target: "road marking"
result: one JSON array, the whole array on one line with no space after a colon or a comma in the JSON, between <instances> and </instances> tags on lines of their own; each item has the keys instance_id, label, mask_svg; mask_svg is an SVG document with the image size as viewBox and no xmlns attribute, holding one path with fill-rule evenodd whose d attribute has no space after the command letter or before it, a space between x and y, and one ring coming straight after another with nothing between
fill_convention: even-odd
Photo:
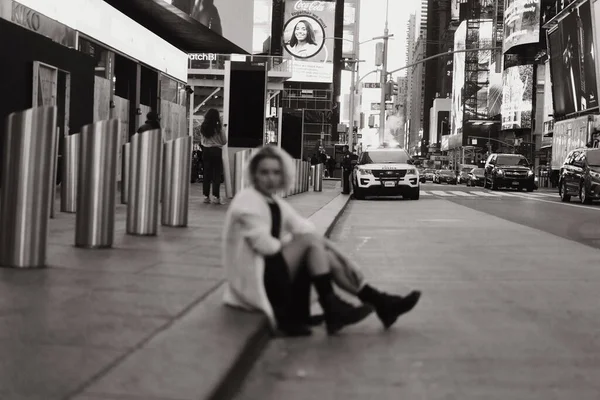
<instances>
[{"instance_id":1,"label":"road marking","mask_svg":"<svg viewBox=\"0 0 600 400\"><path fill-rule=\"evenodd\" d=\"M432 194L428 193L425 191L421 191L420 194L426 196L432 196Z\"/></svg>"},{"instance_id":2,"label":"road marking","mask_svg":"<svg viewBox=\"0 0 600 400\"><path fill-rule=\"evenodd\" d=\"M476 195L469 192L457 191L450 191L450 193L455 194L459 196L466 197L476 197Z\"/></svg>"},{"instance_id":3,"label":"road marking","mask_svg":"<svg viewBox=\"0 0 600 400\"><path fill-rule=\"evenodd\" d=\"M558 193L550 194L552 193L536 193L536 195L541 196L553 198L559 198Z\"/></svg>"},{"instance_id":4,"label":"road marking","mask_svg":"<svg viewBox=\"0 0 600 400\"><path fill-rule=\"evenodd\" d=\"M474 191L470 193L476 194L480 196L487 197L499 197L498 195L485 192L481 191Z\"/></svg>"},{"instance_id":5,"label":"road marking","mask_svg":"<svg viewBox=\"0 0 600 400\"><path fill-rule=\"evenodd\" d=\"M589 210L600 211L600 208L598 208L591 206L579 205L577 204L565 203L557 201L546 200L546 199L530 197L529 199L531 200L548 203L558 205L573 207L577 208L581 208Z\"/></svg>"},{"instance_id":6,"label":"road marking","mask_svg":"<svg viewBox=\"0 0 600 400\"><path fill-rule=\"evenodd\" d=\"M436 191L431 191L432 194L437 195L443 197L452 197L452 195L447 193L443 191L442 191L434 190Z\"/></svg>"},{"instance_id":7,"label":"road marking","mask_svg":"<svg viewBox=\"0 0 600 400\"><path fill-rule=\"evenodd\" d=\"M503 196L508 197L521 197L517 194L515 194L503 192L494 192L495 195Z\"/></svg>"}]
</instances>

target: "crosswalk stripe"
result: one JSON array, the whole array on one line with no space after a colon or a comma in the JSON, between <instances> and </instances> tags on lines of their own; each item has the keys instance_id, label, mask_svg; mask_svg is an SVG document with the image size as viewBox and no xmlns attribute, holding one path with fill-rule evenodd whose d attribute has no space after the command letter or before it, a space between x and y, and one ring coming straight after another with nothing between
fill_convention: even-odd
<instances>
[{"instance_id":1,"label":"crosswalk stripe","mask_svg":"<svg viewBox=\"0 0 600 400\"><path fill-rule=\"evenodd\" d=\"M471 193L481 196L486 197L499 197L498 195L489 193L488 192L478 191L472 191Z\"/></svg>"},{"instance_id":2,"label":"crosswalk stripe","mask_svg":"<svg viewBox=\"0 0 600 400\"><path fill-rule=\"evenodd\" d=\"M476 197L476 195L469 192L457 191L450 191L449 193L455 194L459 196L466 197Z\"/></svg>"},{"instance_id":3,"label":"crosswalk stripe","mask_svg":"<svg viewBox=\"0 0 600 400\"><path fill-rule=\"evenodd\" d=\"M452 197L452 195L447 193L443 191L442 191L434 190L436 191L431 191L432 194L437 195L443 197Z\"/></svg>"},{"instance_id":4,"label":"crosswalk stripe","mask_svg":"<svg viewBox=\"0 0 600 400\"><path fill-rule=\"evenodd\" d=\"M427 193L429 192L423 191L421 189L420 194L426 196L430 196L433 194Z\"/></svg>"},{"instance_id":5,"label":"crosswalk stripe","mask_svg":"<svg viewBox=\"0 0 600 400\"><path fill-rule=\"evenodd\" d=\"M495 195L503 196L508 197L519 197L518 194L509 193L503 192L494 192Z\"/></svg>"},{"instance_id":6,"label":"crosswalk stripe","mask_svg":"<svg viewBox=\"0 0 600 400\"><path fill-rule=\"evenodd\" d=\"M559 197L558 194L559 193L536 193L536 195L541 196L555 198Z\"/></svg>"}]
</instances>

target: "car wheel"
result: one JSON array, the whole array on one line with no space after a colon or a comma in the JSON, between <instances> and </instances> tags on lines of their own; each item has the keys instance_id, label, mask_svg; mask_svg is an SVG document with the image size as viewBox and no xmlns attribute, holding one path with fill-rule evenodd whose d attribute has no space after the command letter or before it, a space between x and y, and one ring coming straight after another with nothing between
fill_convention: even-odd
<instances>
[{"instance_id":1,"label":"car wheel","mask_svg":"<svg viewBox=\"0 0 600 400\"><path fill-rule=\"evenodd\" d=\"M563 181L559 186L559 194L562 202L569 202L571 199L571 197L568 193L567 195L567 190L566 183Z\"/></svg>"},{"instance_id":2,"label":"car wheel","mask_svg":"<svg viewBox=\"0 0 600 400\"><path fill-rule=\"evenodd\" d=\"M419 200L420 196L420 188L418 187L416 188L411 190L410 200Z\"/></svg>"},{"instance_id":3,"label":"car wheel","mask_svg":"<svg viewBox=\"0 0 600 400\"><path fill-rule=\"evenodd\" d=\"M499 189L495 179L496 178L492 178L491 187L492 190L497 191Z\"/></svg>"},{"instance_id":4,"label":"car wheel","mask_svg":"<svg viewBox=\"0 0 600 400\"><path fill-rule=\"evenodd\" d=\"M584 204L590 204L591 202L588 196L587 195L587 189L586 191L585 186L583 183L580 185L579 194L579 198L581 203Z\"/></svg>"},{"instance_id":5,"label":"car wheel","mask_svg":"<svg viewBox=\"0 0 600 400\"><path fill-rule=\"evenodd\" d=\"M363 191L362 190L358 188L354 188L353 194L355 199L359 200L363 200L365 199L365 195Z\"/></svg>"}]
</instances>

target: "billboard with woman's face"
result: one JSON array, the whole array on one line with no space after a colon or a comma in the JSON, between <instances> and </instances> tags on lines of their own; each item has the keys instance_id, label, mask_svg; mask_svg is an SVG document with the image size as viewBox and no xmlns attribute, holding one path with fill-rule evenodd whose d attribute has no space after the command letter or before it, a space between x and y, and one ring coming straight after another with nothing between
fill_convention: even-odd
<instances>
[{"instance_id":1,"label":"billboard with woman's face","mask_svg":"<svg viewBox=\"0 0 600 400\"><path fill-rule=\"evenodd\" d=\"M283 36L284 52L295 59L293 66L293 75L291 81L303 81L331 83L333 78L333 64L332 64L334 45L335 1L286 0L285 6Z\"/></svg>"}]
</instances>

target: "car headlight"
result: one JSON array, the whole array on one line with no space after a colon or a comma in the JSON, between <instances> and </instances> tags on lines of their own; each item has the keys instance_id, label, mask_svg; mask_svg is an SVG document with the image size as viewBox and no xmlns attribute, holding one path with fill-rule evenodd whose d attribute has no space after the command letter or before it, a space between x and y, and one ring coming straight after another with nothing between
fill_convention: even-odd
<instances>
[{"instance_id":1,"label":"car headlight","mask_svg":"<svg viewBox=\"0 0 600 400\"><path fill-rule=\"evenodd\" d=\"M371 175L372 173L372 171L368 169L359 169L359 174L364 175Z\"/></svg>"},{"instance_id":2,"label":"car headlight","mask_svg":"<svg viewBox=\"0 0 600 400\"><path fill-rule=\"evenodd\" d=\"M496 172L498 175L503 175L504 173L505 172L501 169L497 169Z\"/></svg>"},{"instance_id":3,"label":"car headlight","mask_svg":"<svg viewBox=\"0 0 600 400\"><path fill-rule=\"evenodd\" d=\"M591 177L596 179L600 179L600 173L595 172L591 171L590 170L590 175Z\"/></svg>"},{"instance_id":4,"label":"car headlight","mask_svg":"<svg viewBox=\"0 0 600 400\"><path fill-rule=\"evenodd\" d=\"M417 173L416 169L408 169L407 171L407 175L417 175Z\"/></svg>"},{"instance_id":5,"label":"car headlight","mask_svg":"<svg viewBox=\"0 0 600 400\"><path fill-rule=\"evenodd\" d=\"M530 170L529 170L527 174L528 176L529 177L530 177L534 175L534 172Z\"/></svg>"}]
</instances>

